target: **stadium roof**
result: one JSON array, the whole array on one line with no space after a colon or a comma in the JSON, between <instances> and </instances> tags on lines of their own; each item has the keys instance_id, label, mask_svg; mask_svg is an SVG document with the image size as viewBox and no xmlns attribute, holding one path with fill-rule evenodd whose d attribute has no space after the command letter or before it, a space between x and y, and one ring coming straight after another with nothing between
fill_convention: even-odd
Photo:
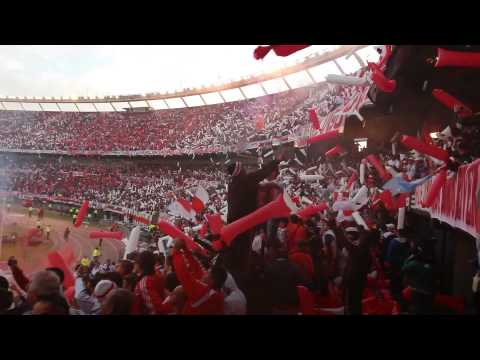
<instances>
[{"instance_id":1,"label":"stadium roof","mask_svg":"<svg viewBox=\"0 0 480 360\"><path fill-rule=\"evenodd\" d=\"M378 60L378 55L370 45L354 45L326 46L314 45L287 58L276 57L273 53L268 55L265 61L257 61L259 67L270 71L262 71L232 80L214 83L207 86L194 87L172 92L138 94L130 95L83 97L22 97L0 96L0 109L7 110L50 111L77 111L86 112L109 111L122 111L128 108L135 108L148 107L155 109L164 109L199 106L247 99L272 94L310 85L324 81L326 75L331 74L352 73L365 64L365 61L374 61ZM254 46L250 46L245 62L251 61ZM269 58L273 61L268 63Z\"/></svg>"}]
</instances>

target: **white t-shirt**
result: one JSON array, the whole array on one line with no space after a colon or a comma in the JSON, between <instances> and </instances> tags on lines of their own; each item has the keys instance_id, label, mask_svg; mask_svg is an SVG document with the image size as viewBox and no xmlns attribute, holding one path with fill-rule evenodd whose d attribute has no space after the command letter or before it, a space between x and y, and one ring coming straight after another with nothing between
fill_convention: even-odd
<instances>
[{"instance_id":1,"label":"white t-shirt","mask_svg":"<svg viewBox=\"0 0 480 360\"><path fill-rule=\"evenodd\" d=\"M246 299L242 291L238 287L234 279L230 273L228 273L227 278L224 284L223 289L225 294L224 301L224 315L246 315L246 311L247 303Z\"/></svg>"}]
</instances>

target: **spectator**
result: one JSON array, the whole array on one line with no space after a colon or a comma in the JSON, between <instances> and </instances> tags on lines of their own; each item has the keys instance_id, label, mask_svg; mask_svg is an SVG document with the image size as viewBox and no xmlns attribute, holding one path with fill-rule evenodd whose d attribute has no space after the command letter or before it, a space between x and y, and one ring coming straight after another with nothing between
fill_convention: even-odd
<instances>
[{"instance_id":1,"label":"spectator","mask_svg":"<svg viewBox=\"0 0 480 360\"><path fill-rule=\"evenodd\" d=\"M57 297L64 298L61 296L60 289L61 287L60 280L57 275L50 271L41 271L34 274L31 282L28 287L27 297L27 301L29 305L33 308L37 302L42 302L41 306L44 307L44 302L51 301L49 299L53 299L52 301L56 301Z\"/></svg>"},{"instance_id":2,"label":"spectator","mask_svg":"<svg viewBox=\"0 0 480 360\"><path fill-rule=\"evenodd\" d=\"M346 246L348 254L348 258L344 276L345 300L345 312L349 315L361 315L362 311L362 296L365 286L367 276L370 266L370 234L366 233L360 234L358 228L352 226L345 229L346 237L347 239Z\"/></svg>"},{"instance_id":3,"label":"spectator","mask_svg":"<svg viewBox=\"0 0 480 360\"><path fill-rule=\"evenodd\" d=\"M134 301L134 296L132 292L126 289L117 288L112 290L106 297L102 304L101 315L129 315L132 313L132 309Z\"/></svg>"},{"instance_id":4,"label":"spectator","mask_svg":"<svg viewBox=\"0 0 480 360\"><path fill-rule=\"evenodd\" d=\"M165 296L163 279L156 274L155 269L155 258L154 254L148 251L144 251L139 254L136 264L135 262L136 272L139 276L138 282L135 287L135 293L134 312L137 314L149 314L151 315L164 314L170 311L170 307L166 307L163 303Z\"/></svg>"}]
</instances>

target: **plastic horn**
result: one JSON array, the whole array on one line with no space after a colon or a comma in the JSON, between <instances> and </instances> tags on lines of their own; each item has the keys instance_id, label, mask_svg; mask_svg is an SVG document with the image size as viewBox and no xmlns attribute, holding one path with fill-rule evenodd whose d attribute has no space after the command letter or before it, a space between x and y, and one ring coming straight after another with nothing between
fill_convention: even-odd
<instances>
[{"instance_id":1,"label":"plastic horn","mask_svg":"<svg viewBox=\"0 0 480 360\"><path fill-rule=\"evenodd\" d=\"M435 178L432 183L431 187L427 195L426 200L422 203L422 207L427 208L431 207L439 194L441 189L445 183L447 178L447 169L446 171L445 169L440 171L440 172Z\"/></svg>"},{"instance_id":2,"label":"plastic horn","mask_svg":"<svg viewBox=\"0 0 480 360\"><path fill-rule=\"evenodd\" d=\"M411 149L413 149L423 154L428 155L448 163L449 157L449 153L446 151L438 147L432 145L426 144L415 138L411 136L403 135L400 140L402 144Z\"/></svg>"},{"instance_id":3,"label":"plastic horn","mask_svg":"<svg viewBox=\"0 0 480 360\"><path fill-rule=\"evenodd\" d=\"M476 68L480 68L480 53L476 52L462 52L452 51L440 48L438 48L438 53L437 60L434 67L457 67Z\"/></svg>"},{"instance_id":4,"label":"plastic horn","mask_svg":"<svg viewBox=\"0 0 480 360\"><path fill-rule=\"evenodd\" d=\"M369 228L368 226L358 211L354 211L352 214L353 219L354 219L357 224L357 225L362 226L365 230L369 230Z\"/></svg>"},{"instance_id":5,"label":"plastic horn","mask_svg":"<svg viewBox=\"0 0 480 360\"><path fill-rule=\"evenodd\" d=\"M289 217L292 213L296 213L298 209L285 191L284 194L277 197L277 199L262 207L252 213L241 218L223 227L222 228L220 234L223 241L228 245L239 235L251 229L256 226L264 223L270 219L284 217Z\"/></svg>"}]
</instances>

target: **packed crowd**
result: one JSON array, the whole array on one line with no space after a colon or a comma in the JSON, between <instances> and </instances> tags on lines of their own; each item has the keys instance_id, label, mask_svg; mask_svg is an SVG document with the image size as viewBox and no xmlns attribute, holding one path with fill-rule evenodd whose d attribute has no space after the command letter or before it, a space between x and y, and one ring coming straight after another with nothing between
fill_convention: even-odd
<instances>
[{"instance_id":1,"label":"packed crowd","mask_svg":"<svg viewBox=\"0 0 480 360\"><path fill-rule=\"evenodd\" d=\"M248 138L257 136L255 122L259 116L264 116L265 128L262 133L267 139L280 136L293 126L307 122L304 112L298 110L306 103L309 103L324 92L324 84L309 88L302 88L283 93L242 101L198 107L144 112L116 112L94 113L52 112L0 111L0 147L6 149L20 149L76 151L122 151L155 150L177 151L188 154L220 151L243 142Z\"/></svg>"},{"instance_id":2,"label":"packed crowd","mask_svg":"<svg viewBox=\"0 0 480 360\"><path fill-rule=\"evenodd\" d=\"M104 204L145 212L159 211L164 212L175 196L185 196L184 189L192 188L196 185L201 185L213 194L224 184L225 175L219 170L212 166L199 169L134 164L130 166L118 161L114 163L105 161L90 161L86 163L76 163L75 160L57 158L51 159L25 158L21 160L10 155L2 157L2 174L0 174L0 188L5 191L15 191L26 194L55 196L78 201L89 200L93 207L99 207Z\"/></svg>"},{"instance_id":3,"label":"packed crowd","mask_svg":"<svg viewBox=\"0 0 480 360\"><path fill-rule=\"evenodd\" d=\"M72 153L83 151L107 152L112 151L141 151L145 150L160 151L166 155L179 154L197 154L219 152L238 147L246 143L295 135L301 132L309 123L306 109L316 106L320 115L324 116L345 102L353 90L342 86L332 86L327 89L324 84L297 89L282 93L241 101L199 107L143 112L115 112L93 113L55 112L0 111L0 148L9 149L66 151ZM262 127L256 126L259 117L263 119Z\"/></svg>"},{"instance_id":4,"label":"packed crowd","mask_svg":"<svg viewBox=\"0 0 480 360\"><path fill-rule=\"evenodd\" d=\"M74 286L63 288L64 275L57 269L36 273L30 281L13 260L10 265L17 284L9 285L2 292L4 313L95 314L243 314L249 313L278 314L288 313L323 314L373 314L463 312L462 300L437 293L432 243L425 237L403 228L397 231L397 209L389 209L384 205L375 206L370 195L383 189L384 183L373 167L366 166L367 199L352 201L364 186L357 181L347 186L348 179L368 152L351 148L349 153L336 158L327 158L319 167L317 161L278 161L279 169L260 182L260 193L274 184L287 192L300 209L325 201L333 204L328 209L301 217L296 215L271 220L255 229L250 253L251 265L247 278L240 287L224 262L227 258L212 245L219 239L208 227L206 232L192 232L191 228L202 223L208 225L200 212L194 221L183 219L175 224L181 228L189 227L188 232L205 251L191 251L181 239L171 239L165 253L149 250L131 253L115 266L109 262L101 265L95 260L89 264L81 263L76 269ZM172 173L182 179L172 181L178 188L168 188L167 192L192 200L185 190L196 185L199 172L203 180L213 181L222 188L227 178L219 172L186 169L178 170L135 167L136 175L125 168L117 176L127 175L144 179L172 179ZM422 179L434 173L442 165L428 157L398 147L396 155L386 152L376 154L395 178L400 172L407 181ZM477 127L466 127L459 129L447 129L435 137L434 143L449 150L451 157L450 170L477 157L477 148L470 143L476 138ZM50 167L41 174L54 173L63 177L70 171L83 171L78 168L68 168L64 162L62 172ZM101 176L117 174L96 164L90 167L91 173ZM368 227L359 226L352 215L352 210L358 210ZM227 199L221 195L216 210L226 205ZM153 243L166 234L156 229ZM321 175L311 182L305 175ZM159 198L166 198L166 192L159 192ZM13 170L12 165L5 167L8 172ZM39 184L38 179L33 179L31 184ZM350 207L345 207L345 201L350 201ZM53 165L49 159L45 164Z\"/></svg>"},{"instance_id":5,"label":"packed crowd","mask_svg":"<svg viewBox=\"0 0 480 360\"><path fill-rule=\"evenodd\" d=\"M303 149L288 158L282 153L273 155L277 160L267 161L266 149L259 151L261 168L247 173L240 162L230 161L223 166L200 169L184 169L150 165L120 166L92 160L87 166L63 160L29 159L18 161L4 156L2 190L54 195L113 204L139 210L168 212L170 203L180 198L192 207L194 190L200 185L208 191L207 207L197 210L193 218L174 214L169 218L186 236L171 235L160 223L147 226L152 234L148 248L138 246L115 265L83 258L70 277L58 268L49 268L27 278L14 258L8 262L15 281L1 280L1 312L6 314L205 315L286 314L330 315L351 314L383 315L406 314L464 313L464 299L439 293L432 235L416 231L405 219L405 209L416 187L446 167L450 177L461 165L479 158L480 125L459 119L456 123L431 135L425 132L420 140L448 153L442 160L408 148L398 134L391 140L393 149L361 149L351 146L315 159ZM52 149L136 150L141 148L189 150L213 144L223 146L287 135L308 124L307 109L314 107L324 116L352 96L353 87L331 86L328 90L319 86L259 99L199 108L138 114L43 114L34 122L21 117L13 128L9 120L1 138L5 146L13 148L35 146ZM220 228L249 224L245 219L258 208L277 201L286 193L300 211L280 217L270 217L262 223L244 229L230 240L204 214L214 215L228 208ZM477 276L476 300L480 305L479 272ZM80 135L78 139L68 138L68 130ZM264 126L255 125L259 115L263 116ZM124 118L129 127L117 126ZM264 216L268 211L261 211L254 216ZM161 238L169 238L162 246Z\"/></svg>"}]
</instances>

